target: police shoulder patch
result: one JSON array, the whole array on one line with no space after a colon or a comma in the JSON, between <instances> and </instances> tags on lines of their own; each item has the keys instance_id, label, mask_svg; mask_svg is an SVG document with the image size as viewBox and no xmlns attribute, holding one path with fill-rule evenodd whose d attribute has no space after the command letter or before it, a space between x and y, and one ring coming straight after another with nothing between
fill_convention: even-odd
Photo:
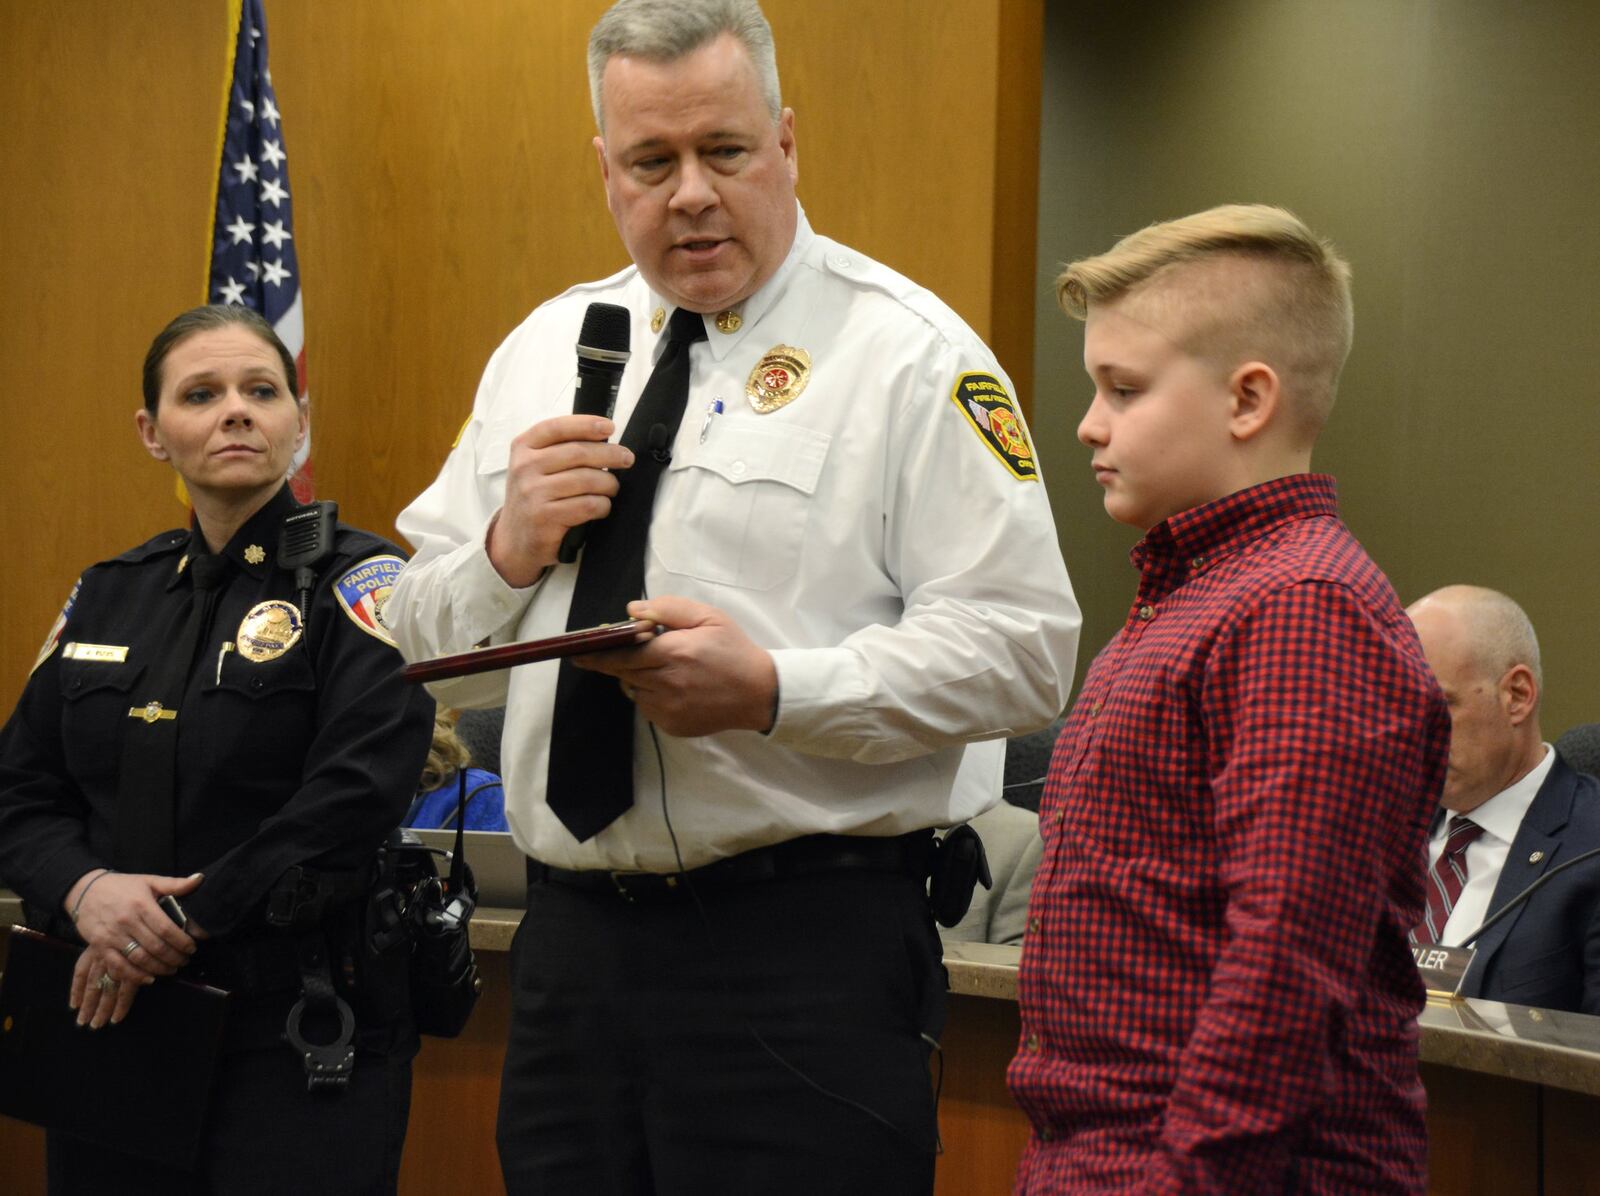
<instances>
[{"instance_id":1,"label":"police shoulder patch","mask_svg":"<svg viewBox=\"0 0 1600 1196\"><path fill-rule=\"evenodd\" d=\"M959 376L952 391L952 400L984 442L1016 478L1026 481L1037 480L1038 476L1034 450L1019 411L1002 383L992 374L967 371Z\"/></svg>"},{"instance_id":2,"label":"police shoulder patch","mask_svg":"<svg viewBox=\"0 0 1600 1196\"><path fill-rule=\"evenodd\" d=\"M390 554L367 558L346 571L334 584L334 593L342 609L358 627L391 646L397 646L382 617L383 608L404 565L400 557Z\"/></svg>"},{"instance_id":3,"label":"police shoulder patch","mask_svg":"<svg viewBox=\"0 0 1600 1196\"><path fill-rule=\"evenodd\" d=\"M30 676L42 664L46 661L59 645L62 634L81 587L81 577L74 585L67 599L52 626L29 672Z\"/></svg>"}]
</instances>

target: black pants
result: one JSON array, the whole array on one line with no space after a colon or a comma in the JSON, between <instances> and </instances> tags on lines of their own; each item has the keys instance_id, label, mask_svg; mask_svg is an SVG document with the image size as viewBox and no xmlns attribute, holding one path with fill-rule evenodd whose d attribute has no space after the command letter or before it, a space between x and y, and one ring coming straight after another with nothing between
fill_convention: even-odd
<instances>
[{"instance_id":1,"label":"black pants","mask_svg":"<svg viewBox=\"0 0 1600 1196\"><path fill-rule=\"evenodd\" d=\"M629 904L613 894L535 883L512 950L513 1010L496 1135L509 1196L735 1193L927 1193L932 1191L936 1132L926 1039L942 1031L946 988L939 941L918 884L901 874L841 871L723 889L704 895L705 920L692 900Z\"/></svg>"},{"instance_id":2,"label":"black pants","mask_svg":"<svg viewBox=\"0 0 1600 1196\"><path fill-rule=\"evenodd\" d=\"M307 1093L303 1065L285 1043L223 1055L195 1172L177 1171L51 1131L46 1137L48 1185L51 1196L105 1196L127 1193L173 1196L375 1196L395 1192L410 1106L411 1068L417 1041L409 1031L396 1046L381 1053L358 1052L350 1085L343 1093ZM150 1100L161 1100L160 1077L151 1077Z\"/></svg>"}]
</instances>

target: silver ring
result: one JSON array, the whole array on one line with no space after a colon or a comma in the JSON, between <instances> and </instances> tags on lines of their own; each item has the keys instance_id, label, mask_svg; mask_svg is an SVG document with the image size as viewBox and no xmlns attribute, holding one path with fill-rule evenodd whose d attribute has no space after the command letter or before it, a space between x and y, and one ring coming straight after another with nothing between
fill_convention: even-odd
<instances>
[{"instance_id":1,"label":"silver ring","mask_svg":"<svg viewBox=\"0 0 1600 1196\"><path fill-rule=\"evenodd\" d=\"M122 954L127 958L131 958L132 953L140 948L139 942L135 939L131 939L122 950Z\"/></svg>"},{"instance_id":2,"label":"silver ring","mask_svg":"<svg viewBox=\"0 0 1600 1196\"><path fill-rule=\"evenodd\" d=\"M118 982L108 973L104 973L100 978L97 984L98 989L102 992L110 992L114 990L118 987Z\"/></svg>"}]
</instances>

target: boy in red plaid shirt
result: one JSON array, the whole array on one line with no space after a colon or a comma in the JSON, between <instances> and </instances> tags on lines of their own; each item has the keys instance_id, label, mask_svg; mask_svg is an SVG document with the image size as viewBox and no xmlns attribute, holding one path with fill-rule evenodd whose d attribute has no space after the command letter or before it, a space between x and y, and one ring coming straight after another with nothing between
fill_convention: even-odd
<instances>
[{"instance_id":1,"label":"boy in red plaid shirt","mask_svg":"<svg viewBox=\"0 0 1600 1196\"><path fill-rule=\"evenodd\" d=\"M1132 554L1140 585L1124 626L1095 660L1056 747L1040 811L1045 853L1034 883L1020 974L1022 1037L1008 1083L1034 1128L1015 1183L1017 1192L1422 1193L1426 1144L1415 1021L1425 998L1405 937L1422 913L1425 825L1442 789L1449 730L1447 710L1393 589L1338 517L1333 479L1309 472L1313 446L1331 408L1353 329L1347 264L1288 211L1231 205L1145 229L1066 269L1057 284L1063 307L1086 322L1085 363L1096 390L1079 429L1110 515L1147 532Z\"/></svg>"}]
</instances>

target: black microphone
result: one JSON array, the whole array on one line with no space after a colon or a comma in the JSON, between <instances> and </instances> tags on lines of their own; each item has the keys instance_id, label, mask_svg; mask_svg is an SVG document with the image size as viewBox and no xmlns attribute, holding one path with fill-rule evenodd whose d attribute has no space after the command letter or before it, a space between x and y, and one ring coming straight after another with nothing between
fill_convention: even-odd
<instances>
[{"instance_id":1,"label":"black microphone","mask_svg":"<svg viewBox=\"0 0 1600 1196\"><path fill-rule=\"evenodd\" d=\"M668 433L664 423L656 423L650 427L647 438L647 446L653 459L660 464L671 463L671 454L667 446Z\"/></svg>"},{"instance_id":2,"label":"black microphone","mask_svg":"<svg viewBox=\"0 0 1600 1196\"><path fill-rule=\"evenodd\" d=\"M577 378L573 413L612 417L623 371L630 356L630 314L624 306L595 302L587 308L576 345L577 359ZM559 547L558 560L562 563L573 563L585 539L584 524L568 529Z\"/></svg>"},{"instance_id":3,"label":"black microphone","mask_svg":"<svg viewBox=\"0 0 1600 1196\"><path fill-rule=\"evenodd\" d=\"M1547 871L1510 900L1461 941L1463 947L1472 946L1485 933L1521 905L1546 883L1564 871L1600 854L1600 847L1583 853Z\"/></svg>"}]
</instances>

